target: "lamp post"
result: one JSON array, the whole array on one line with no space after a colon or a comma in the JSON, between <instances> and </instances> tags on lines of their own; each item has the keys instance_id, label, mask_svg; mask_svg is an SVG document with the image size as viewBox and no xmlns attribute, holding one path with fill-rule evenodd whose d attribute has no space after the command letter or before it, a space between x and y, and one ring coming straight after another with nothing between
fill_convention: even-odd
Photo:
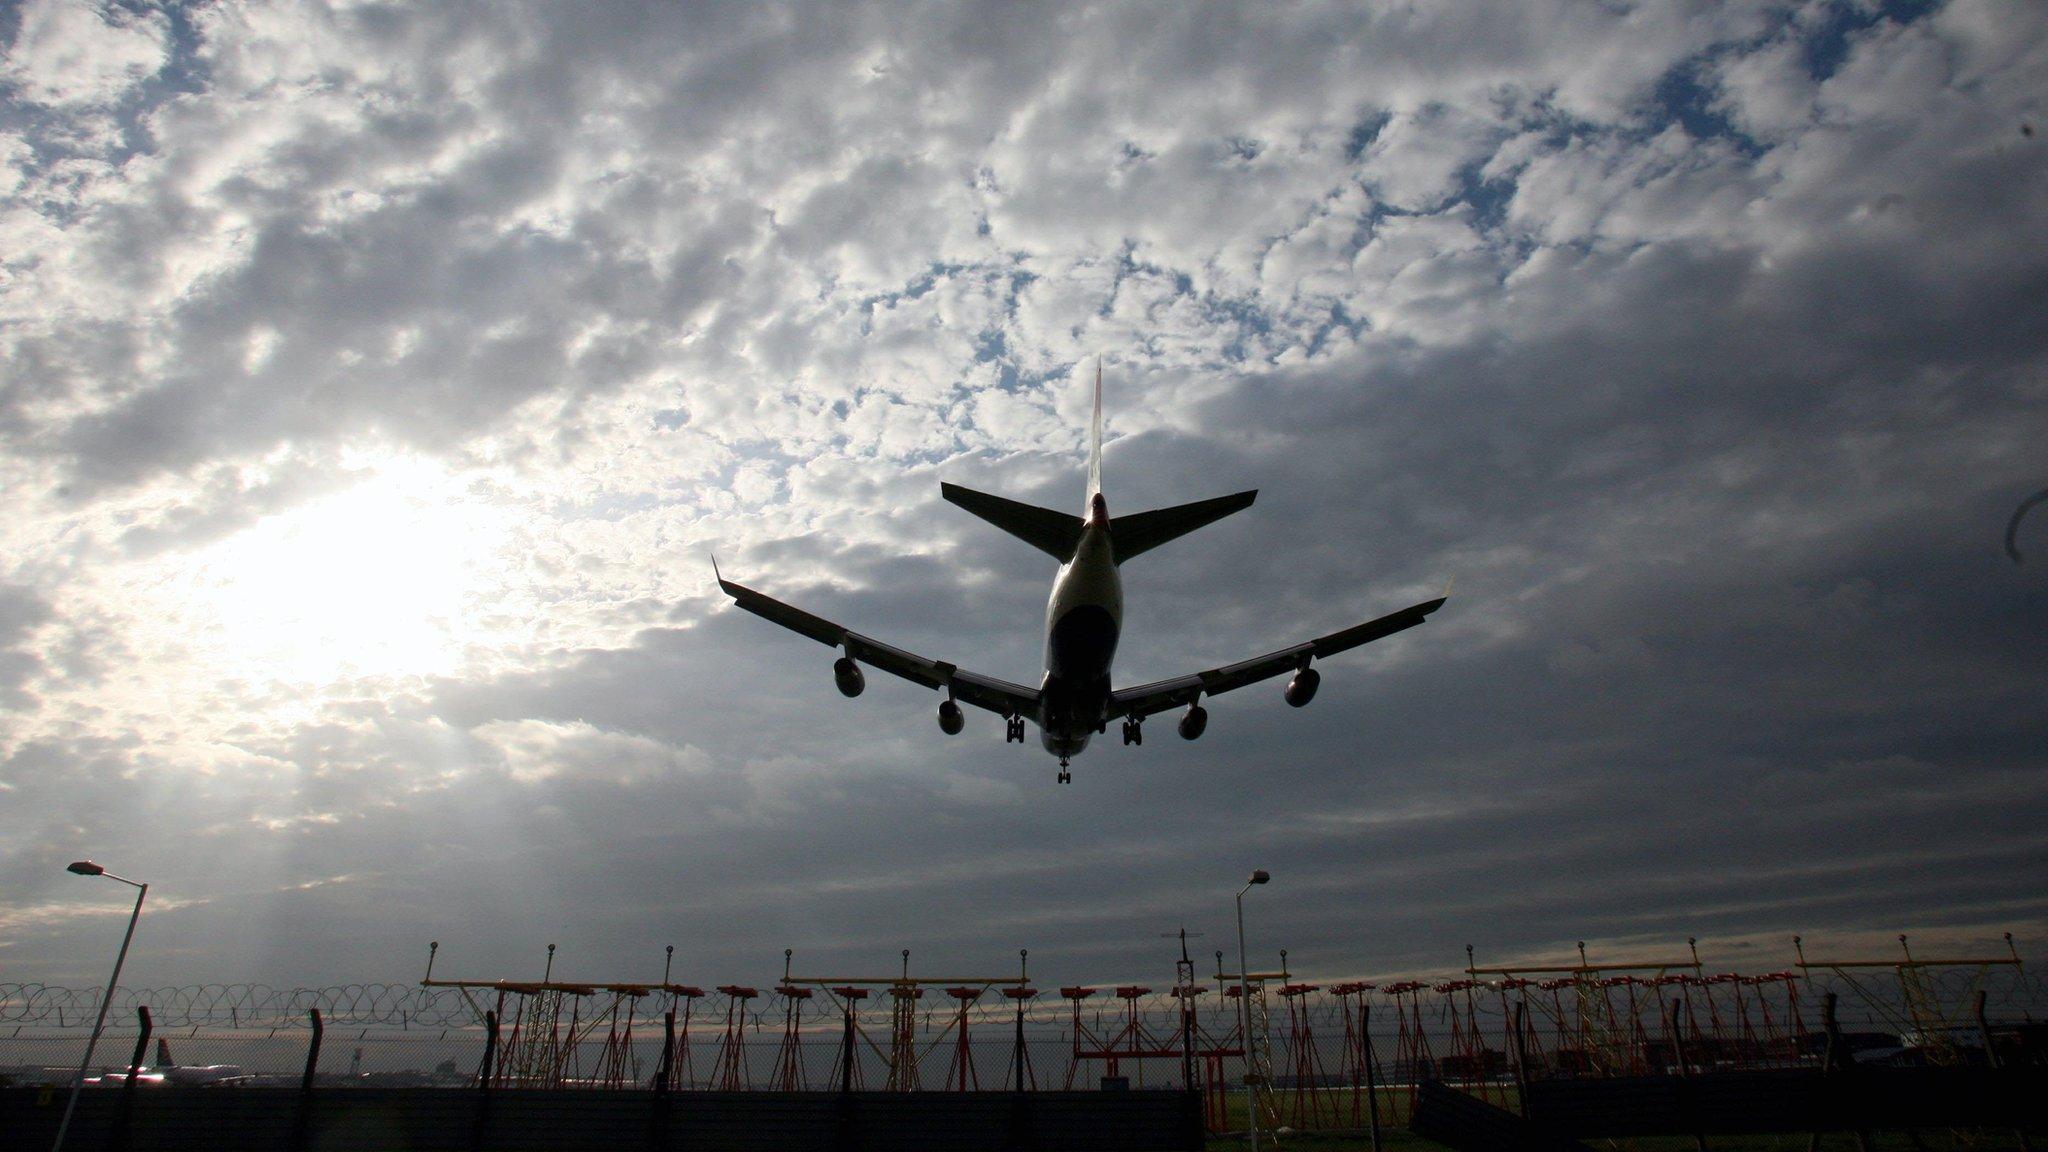
<instances>
[{"instance_id":1,"label":"lamp post","mask_svg":"<svg viewBox=\"0 0 2048 1152\"><path fill-rule=\"evenodd\" d=\"M138 891L134 908L107 987L101 998L98 1015L53 1144L52 1152L60 1152L85 1076L104 1026L105 1020L148 888L148 884L126 879L108 872L101 866L89 861L77 861L67 867L68 872L84 876L102 876L135 887Z\"/></svg>"},{"instance_id":2,"label":"lamp post","mask_svg":"<svg viewBox=\"0 0 2048 1152\"><path fill-rule=\"evenodd\" d=\"M1249 981L1243 917L1243 896L1253 885L1263 885L1271 879L1267 870L1254 870L1236 896L1237 931L1240 956L1240 995L1239 1000L1240 1028L1245 1064L1244 1078L1251 1151L1257 1152L1258 1144L1257 1087L1258 1074L1253 1064L1254 1047L1251 1035L1249 1005Z\"/></svg>"}]
</instances>

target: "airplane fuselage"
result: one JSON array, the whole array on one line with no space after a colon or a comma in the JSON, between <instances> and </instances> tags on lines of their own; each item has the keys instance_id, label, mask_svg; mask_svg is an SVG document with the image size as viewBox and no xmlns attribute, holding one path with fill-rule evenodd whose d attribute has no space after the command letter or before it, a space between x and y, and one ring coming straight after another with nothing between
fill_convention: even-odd
<instances>
[{"instance_id":1,"label":"airplane fuselage","mask_svg":"<svg viewBox=\"0 0 2048 1152\"><path fill-rule=\"evenodd\" d=\"M1111 690L1110 672L1121 629L1123 602L1120 578L1111 539L1111 528L1103 496L1095 494L1074 557L1058 570L1049 600L1046 621L1045 668L1038 721L1043 747L1063 760L1078 754L1105 722Z\"/></svg>"}]
</instances>

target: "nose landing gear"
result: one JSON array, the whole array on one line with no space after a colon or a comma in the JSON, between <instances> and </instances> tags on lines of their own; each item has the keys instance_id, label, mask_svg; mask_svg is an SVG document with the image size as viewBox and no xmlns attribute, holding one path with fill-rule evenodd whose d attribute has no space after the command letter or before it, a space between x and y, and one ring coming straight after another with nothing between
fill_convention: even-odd
<instances>
[{"instance_id":1,"label":"nose landing gear","mask_svg":"<svg viewBox=\"0 0 2048 1152\"><path fill-rule=\"evenodd\" d=\"M1071 782L1071 774L1067 769L1069 765L1069 759L1063 756L1060 760L1061 771L1057 774L1057 782L1061 784L1067 784Z\"/></svg>"}]
</instances>

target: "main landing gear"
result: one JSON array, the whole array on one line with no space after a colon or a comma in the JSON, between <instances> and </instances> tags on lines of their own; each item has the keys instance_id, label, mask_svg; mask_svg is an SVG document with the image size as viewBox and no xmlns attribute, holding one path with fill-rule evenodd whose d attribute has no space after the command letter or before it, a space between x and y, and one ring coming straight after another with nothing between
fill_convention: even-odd
<instances>
[{"instance_id":1,"label":"main landing gear","mask_svg":"<svg viewBox=\"0 0 2048 1152\"><path fill-rule=\"evenodd\" d=\"M1063 756L1060 761L1061 769L1057 776L1057 782L1061 784L1067 784L1071 782L1071 774L1067 769L1069 765L1069 759Z\"/></svg>"},{"instance_id":2,"label":"main landing gear","mask_svg":"<svg viewBox=\"0 0 2048 1152\"><path fill-rule=\"evenodd\" d=\"M1122 737L1124 745L1142 745L1142 729L1139 721L1127 719L1122 726Z\"/></svg>"},{"instance_id":3,"label":"main landing gear","mask_svg":"<svg viewBox=\"0 0 2048 1152\"><path fill-rule=\"evenodd\" d=\"M1025 720L1019 716L1014 716L1006 719L1005 742L1025 743Z\"/></svg>"}]
</instances>

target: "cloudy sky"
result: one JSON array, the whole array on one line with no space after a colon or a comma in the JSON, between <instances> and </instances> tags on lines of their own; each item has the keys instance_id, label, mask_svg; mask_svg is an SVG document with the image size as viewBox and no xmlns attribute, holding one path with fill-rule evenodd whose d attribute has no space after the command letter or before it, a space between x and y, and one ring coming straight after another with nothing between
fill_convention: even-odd
<instances>
[{"instance_id":1,"label":"cloudy sky","mask_svg":"<svg viewBox=\"0 0 2048 1152\"><path fill-rule=\"evenodd\" d=\"M0 16L0 980L95 984L119 936L128 890L63 873L80 856L155 884L128 974L133 982L409 980L437 938L443 975L534 976L549 941L574 979L652 979L670 942L685 980L772 980L788 947L804 969L1007 969L1026 947L1043 979L1169 978L1175 928L1231 940L1231 894L1252 866L1276 875L1251 901L1255 943L1320 976L1451 969L1471 942L1485 960L1683 946L1744 967L1783 967L1793 931L1826 950L1891 940L2048 951L2048 520L2023 526L2017 567L2000 547L2006 517L2048 470L2048 8L2036 2L1394 5L181 5L30 0ZM1255 655L1428 597L1455 573L1456 596L1427 626L1326 663L1320 699L1296 713L1272 683L1216 700L1204 740L1097 741L1058 787L1055 761L981 713L945 737L929 691L876 676L857 702L833 690L830 651L720 603L709 566L906 649L1035 683L1049 562L937 499L941 479L1078 511L1093 357L1108 382L1107 486L1113 512L1260 488L1256 508L1131 563L1120 683Z\"/></svg>"}]
</instances>

